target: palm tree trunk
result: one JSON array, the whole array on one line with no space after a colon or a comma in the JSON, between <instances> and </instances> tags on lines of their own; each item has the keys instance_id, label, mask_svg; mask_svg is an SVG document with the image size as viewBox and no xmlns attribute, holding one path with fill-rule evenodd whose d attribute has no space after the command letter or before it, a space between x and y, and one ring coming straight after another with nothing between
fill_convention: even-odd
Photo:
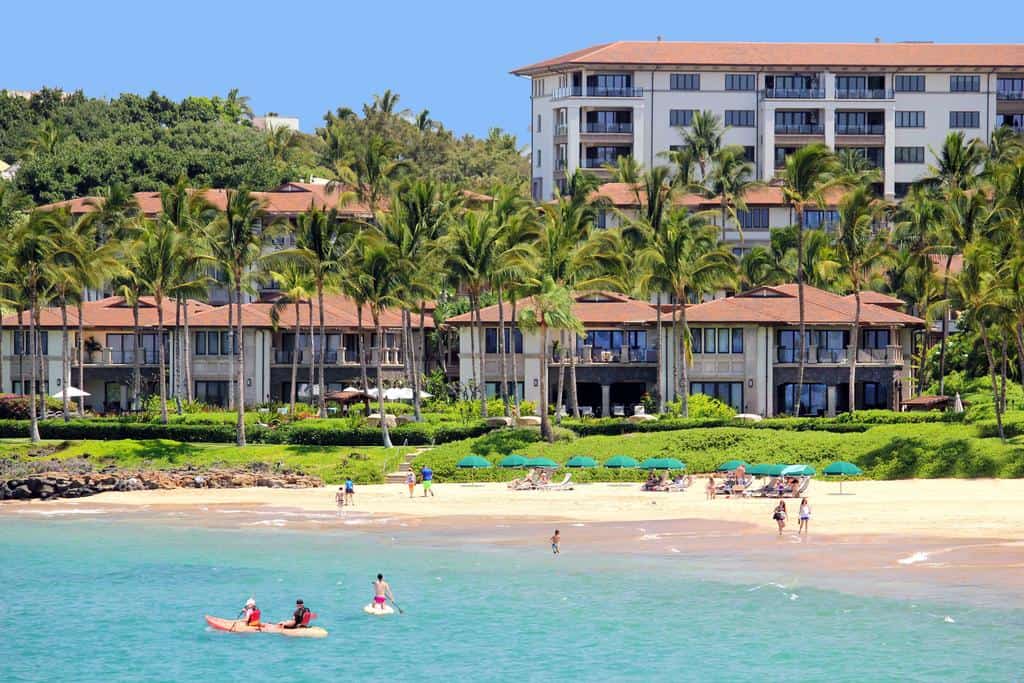
<instances>
[{"instance_id":1,"label":"palm tree trunk","mask_svg":"<svg viewBox=\"0 0 1024 683\"><path fill-rule=\"evenodd\" d=\"M405 326L407 341L405 361L410 373L411 386L413 395L414 421L418 422L422 422L422 413L419 387L420 369L418 365L416 350L416 344L414 340L412 326L412 315L411 311L404 311Z\"/></svg>"},{"instance_id":2,"label":"palm tree trunk","mask_svg":"<svg viewBox=\"0 0 1024 683\"><path fill-rule=\"evenodd\" d=\"M389 434L384 406L384 397L382 373L382 353L380 352L383 348L383 334L379 319L379 312L374 308L371 312L376 333L378 340L378 353L376 359L376 372L377 392L379 419L382 432L383 444L385 448L392 448L392 443Z\"/></svg>"},{"instance_id":3,"label":"palm tree trunk","mask_svg":"<svg viewBox=\"0 0 1024 683\"><path fill-rule=\"evenodd\" d=\"M18 322L17 327L16 338L21 340L21 353L17 354L18 362L18 376L21 383L23 395L30 395L30 392L24 390L25 375L24 372L24 358L30 347L28 343L32 337L27 337L24 329L23 312L20 304L17 313L17 318Z\"/></svg>"},{"instance_id":4,"label":"palm tree trunk","mask_svg":"<svg viewBox=\"0 0 1024 683\"><path fill-rule=\"evenodd\" d=\"M663 343L661 296L660 290L656 296L656 324L655 337L657 346L656 363L656 372L657 378L654 387L657 400L657 410L658 414L663 414L665 410L665 400L664 393L661 388L662 376L664 371L665 359L665 350L666 344Z\"/></svg>"},{"instance_id":5,"label":"palm tree trunk","mask_svg":"<svg viewBox=\"0 0 1024 683\"><path fill-rule=\"evenodd\" d=\"M175 401L177 414L181 415L183 411L181 398L182 394L182 361L180 337L181 331L181 311L182 305L180 296L175 296L175 333L172 338L179 340L175 344L174 353L172 357L173 363L171 368L171 372L173 387L173 394ZM162 335L160 342L162 346Z\"/></svg>"},{"instance_id":6,"label":"palm tree trunk","mask_svg":"<svg viewBox=\"0 0 1024 683\"><path fill-rule=\"evenodd\" d=\"M859 342L859 329L861 314L861 294L859 285L855 281L855 314L854 323L851 332L851 338L848 351L850 355L848 359L849 370L848 389L848 410L851 416L855 413L855 398L856 364Z\"/></svg>"},{"instance_id":7,"label":"palm tree trunk","mask_svg":"<svg viewBox=\"0 0 1024 683\"><path fill-rule=\"evenodd\" d=\"M427 362L427 340L425 332L425 302L421 300L419 306L419 336L418 341L420 348L420 362L421 364L420 373L425 375L429 370Z\"/></svg>"},{"instance_id":8,"label":"palm tree trunk","mask_svg":"<svg viewBox=\"0 0 1024 683\"><path fill-rule=\"evenodd\" d=\"M798 375L794 400L795 408L794 412L797 417L801 412L801 402L806 360L806 331L805 308L804 277L804 247L803 205L797 203L796 208L798 226L797 237L797 260L796 271L798 290L799 340Z\"/></svg>"},{"instance_id":9,"label":"palm tree trunk","mask_svg":"<svg viewBox=\"0 0 1024 683\"><path fill-rule=\"evenodd\" d=\"M183 345L184 365L183 363L185 392L186 401L190 403L194 401L194 388L192 378L192 359L188 304L188 300L186 297L183 307L183 322L184 334Z\"/></svg>"},{"instance_id":10,"label":"palm tree trunk","mask_svg":"<svg viewBox=\"0 0 1024 683\"><path fill-rule=\"evenodd\" d=\"M517 301L515 297L511 297L511 304L512 330L510 334L511 346L511 371L513 404L515 408L515 415L518 417L520 408L518 390L518 378L516 358L516 346L515 339L516 333L519 329L517 315Z\"/></svg>"},{"instance_id":11,"label":"palm tree trunk","mask_svg":"<svg viewBox=\"0 0 1024 683\"><path fill-rule=\"evenodd\" d=\"M478 297L474 306L476 311L477 323L478 344L480 349L479 359L480 371L479 377L480 379L478 387L480 392L481 410L481 417L485 419L488 417L488 412L486 384L485 341L485 331L482 319L482 313Z\"/></svg>"},{"instance_id":12,"label":"palm tree trunk","mask_svg":"<svg viewBox=\"0 0 1024 683\"><path fill-rule=\"evenodd\" d=\"M569 401L573 416L576 420L581 418L578 402L578 394L576 369L577 361L575 353L577 349L578 339L576 332L572 332L570 336L571 347L568 349L569 353Z\"/></svg>"},{"instance_id":13,"label":"palm tree trunk","mask_svg":"<svg viewBox=\"0 0 1024 683\"><path fill-rule=\"evenodd\" d=\"M562 409L564 398L565 370L566 370L565 347L565 335L564 331L560 331L559 336L560 358L559 358L556 400L555 423L560 424L562 416Z\"/></svg>"},{"instance_id":14,"label":"palm tree trunk","mask_svg":"<svg viewBox=\"0 0 1024 683\"><path fill-rule=\"evenodd\" d=\"M999 400L1000 410L1005 414L1007 407L1006 397L1007 379L1007 352L1008 342L1005 335L1001 335L1001 377L1000 396Z\"/></svg>"},{"instance_id":15,"label":"palm tree trunk","mask_svg":"<svg viewBox=\"0 0 1024 683\"><path fill-rule=\"evenodd\" d=\"M30 368L30 389L24 393L29 396L30 418L30 439L32 443L38 443L40 440L38 425L38 416L36 406L34 393L37 380L37 366L35 362L35 355L38 350L38 345L35 334L36 330L35 323L34 311L36 307L36 294L33 290L30 295L29 328L29 340L31 345Z\"/></svg>"},{"instance_id":16,"label":"palm tree trunk","mask_svg":"<svg viewBox=\"0 0 1024 683\"><path fill-rule=\"evenodd\" d=\"M999 437L1004 444L1006 442L1002 419L1002 413L999 403L999 393L997 385L995 364L987 331L987 326L983 322L979 326L988 365L993 395L995 412Z\"/></svg>"},{"instance_id":17,"label":"palm tree trunk","mask_svg":"<svg viewBox=\"0 0 1024 683\"><path fill-rule=\"evenodd\" d=\"M134 346L132 354L133 360L133 397L131 409L136 410L140 409L141 405L141 393L142 389L141 370L141 360L140 356L142 343L141 340L141 330L139 320L139 304L138 302L139 294L137 290L133 296L133 306Z\"/></svg>"},{"instance_id":18,"label":"palm tree trunk","mask_svg":"<svg viewBox=\"0 0 1024 683\"><path fill-rule=\"evenodd\" d=\"M70 380L70 354L67 309L67 304L66 299L62 296L60 300L62 337L62 376L61 380L62 390L62 409L64 422L69 422L70 418L70 400L68 394L68 384Z\"/></svg>"},{"instance_id":19,"label":"palm tree trunk","mask_svg":"<svg viewBox=\"0 0 1024 683\"><path fill-rule=\"evenodd\" d=\"M360 366L362 386L364 392L369 391L368 376L368 365L366 353L365 333L363 327L363 304L359 303L357 310L357 322L359 329L358 340L359 344ZM369 415L370 409L368 396L364 396L364 403L366 415Z\"/></svg>"},{"instance_id":20,"label":"palm tree trunk","mask_svg":"<svg viewBox=\"0 0 1024 683\"><path fill-rule=\"evenodd\" d=\"M540 400L538 405L541 424L541 437L550 442L554 442L549 415L547 386L548 372L547 362L548 344L548 330L546 325L542 323L540 326L541 336L541 368L539 380Z\"/></svg>"},{"instance_id":21,"label":"palm tree trunk","mask_svg":"<svg viewBox=\"0 0 1024 683\"><path fill-rule=\"evenodd\" d=\"M158 320L157 339L159 372L158 373L160 405L161 411L161 424L167 425L168 421L166 379L166 367L165 348L163 338L164 321L163 316L162 297L158 296L155 299Z\"/></svg>"},{"instance_id":22,"label":"palm tree trunk","mask_svg":"<svg viewBox=\"0 0 1024 683\"><path fill-rule=\"evenodd\" d=\"M318 412L321 418L326 418L325 385L326 355L327 349L325 329L324 296L323 298L323 283L318 280L317 287L319 330L319 354L318 393L317 403L318 405Z\"/></svg>"},{"instance_id":23,"label":"palm tree trunk","mask_svg":"<svg viewBox=\"0 0 1024 683\"><path fill-rule=\"evenodd\" d=\"M307 344L309 356L309 369L308 390L310 401L310 405L312 405L312 397L313 387L316 381L314 339L315 335L314 308L311 296L308 302L309 321L308 322L308 335Z\"/></svg>"},{"instance_id":24,"label":"palm tree trunk","mask_svg":"<svg viewBox=\"0 0 1024 683\"><path fill-rule=\"evenodd\" d=\"M294 305L296 320L293 347L291 357L290 409L288 414L293 417L295 413L296 395L296 387L297 379L299 350L298 346L301 332L300 307L300 301L296 299Z\"/></svg>"},{"instance_id":25,"label":"palm tree trunk","mask_svg":"<svg viewBox=\"0 0 1024 683\"><path fill-rule=\"evenodd\" d=\"M227 292L228 304L228 326L229 348L229 362L230 368L228 372L229 378L229 397L228 410L235 410L235 387L234 368L235 354L234 325L234 308L232 300L233 288L229 287Z\"/></svg>"},{"instance_id":26,"label":"palm tree trunk","mask_svg":"<svg viewBox=\"0 0 1024 683\"><path fill-rule=\"evenodd\" d=\"M511 413L508 389L507 352L506 346L504 342L505 329L505 325L503 305L503 289L500 285L497 289L497 302L499 319L497 333L497 347L499 356L500 370L500 396L502 400L504 413L505 417L509 417Z\"/></svg>"},{"instance_id":27,"label":"palm tree trunk","mask_svg":"<svg viewBox=\"0 0 1024 683\"><path fill-rule=\"evenodd\" d=\"M689 380L687 363L688 353L687 354L690 332L686 316L685 304L680 306L680 318L682 325L682 329L680 349L680 357L677 362L680 369L680 396L681 414L684 418L688 417ZM685 301L685 292L683 297Z\"/></svg>"},{"instance_id":28,"label":"palm tree trunk","mask_svg":"<svg viewBox=\"0 0 1024 683\"><path fill-rule=\"evenodd\" d=\"M236 326L237 331L236 336L237 350L236 371L238 391L236 408L237 408L236 442L239 447L245 447L246 441L244 415L245 411L244 388L244 345L242 336L243 330L241 293L241 271L236 279L236 304L238 308Z\"/></svg>"},{"instance_id":29,"label":"palm tree trunk","mask_svg":"<svg viewBox=\"0 0 1024 683\"><path fill-rule=\"evenodd\" d=\"M949 274L953 255L949 254L946 259L943 286L943 294L942 333L940 345L939 391L939 395L944 395L945 366L949 320L950 316L949 311Z\"/></svg>"},{"instance_id":30,"label":"palm tree trunk","mask_svg":"<svg viewBox=\"0 0 1024 683\"><path fill-rule=\"evenodd\" d=\"M680 309L679 298L677 295L673 303L672 324L672 337L676 340L675 351L675 357L673 367L673 384L674 392L678 395L681 411L685 400L681 395L682 391L681 369L685 364L685 360L682 356L683 345L684 341L678 331L678 324L680 316Z\"/></svg>"},{"instance_id":31,"label":"palm tree trunk","mask_svg":"<svg viewBox=\"0 0 1024 683\"><path fill-rule=\"evenodd\" d=\"M40 414L45 420L47 412L47 403L46 405L48 370L47 364L48 348L46 354L44 355L41 344L43 332L41 326L41 309L38 305L35 313L36 333L36 337L35 342L38 348L39 385L36 390L40 406Z\"/></svg>"}]
</instances>

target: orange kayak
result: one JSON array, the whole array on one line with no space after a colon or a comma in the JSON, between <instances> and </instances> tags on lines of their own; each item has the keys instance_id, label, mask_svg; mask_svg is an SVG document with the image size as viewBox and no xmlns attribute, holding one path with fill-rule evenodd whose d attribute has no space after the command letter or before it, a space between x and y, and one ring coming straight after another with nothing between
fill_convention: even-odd
<instances>
[{"instance_id":1,"label":"orange kayak","mask_svg":"<svg viewBox=\"0 0 1024 683\"><path fill-rule=\"evenodd\" d=\"M207 624L215 630L234 633L269 633L282 635L288 637L311 638L326 638L329 632L319 627L312 627L292 629L286 629L274 624L264 624L258 627L249 626L242 620L232 620L206 615L205 619Z\"/></svg>"}]
</instances>

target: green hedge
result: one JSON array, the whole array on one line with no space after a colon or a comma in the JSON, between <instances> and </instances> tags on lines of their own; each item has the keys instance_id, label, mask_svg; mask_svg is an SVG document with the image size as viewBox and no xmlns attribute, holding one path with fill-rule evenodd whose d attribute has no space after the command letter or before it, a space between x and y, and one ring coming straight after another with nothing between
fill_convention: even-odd
<instances>
[{"instance_id":1,"label":"green hedge","mask_svg":"<svg viewBox=\"0 0 1024 683\"><path fill-rule=\"evenodd\" d=\"M560 424L581 436L612 435L658 432L724 427L800 431L824 431L844 433L865 431L871 424L865 423L843 421L833 418L777 418L764 420L757 422L742 420L716 418L712 419L696 418L669 418L640 422L633 422L619 418L602 418L581 420L567 419Z\"/></svg>"}]
</instances>

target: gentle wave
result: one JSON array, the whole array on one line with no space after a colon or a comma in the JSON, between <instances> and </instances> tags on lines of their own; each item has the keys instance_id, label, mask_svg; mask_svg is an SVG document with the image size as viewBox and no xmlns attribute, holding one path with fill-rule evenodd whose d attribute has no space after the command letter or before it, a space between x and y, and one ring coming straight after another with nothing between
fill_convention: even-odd
<instances>
[{"instance_id":1,"label":"gentle wave","mask_svg":"<svg viewBox=\"0 0 1024 683\"><path fill-rule=\"evenodd\" d=\"M902 565L910 565L926 561L930 558L930 553L924 552L916 552L907 557L899 559L897 562Z\"/></svg>"},{"instance_id":2,"label":"gentle wave","mask_svg":"<svg viewBox=\"0 0 1024 683\"><path fill-rule=\"evenodd\" d=\"M46 516L77 515L100 515L109 514L109 510L89 509L56 509L54 510L17 510L18 514Z\"/></svg>"}]
</instances>

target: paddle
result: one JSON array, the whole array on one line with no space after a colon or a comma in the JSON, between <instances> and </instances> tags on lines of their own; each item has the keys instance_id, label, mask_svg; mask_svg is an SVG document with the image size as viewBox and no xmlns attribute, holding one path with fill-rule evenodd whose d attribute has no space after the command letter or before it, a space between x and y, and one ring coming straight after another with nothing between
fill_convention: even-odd
<instances>
[{"instance_id":1,"label":"paddle","mask_svg":"<svg viewBox=\"0 0 1024 683\"><path fill-rule=\"evenodd\" d=\"M244 613L245 613L245 609L244 609L242 610L241 610L236 618L233 622L230 629L229 628L229 632L234 632L235 628L236 627L238 622L241 618Z\"/></svg>"},{"instance_id":2,"label":"paddle","mask_svg":"<svg viewBox=\"0 0 1024 683\"><path fill-rule=\"evenodd\" d=\"M396 604L392 597L390 600L392 605L397 609L400 615L404 615L404 610Z\"/></svg>"}]
</instances>

